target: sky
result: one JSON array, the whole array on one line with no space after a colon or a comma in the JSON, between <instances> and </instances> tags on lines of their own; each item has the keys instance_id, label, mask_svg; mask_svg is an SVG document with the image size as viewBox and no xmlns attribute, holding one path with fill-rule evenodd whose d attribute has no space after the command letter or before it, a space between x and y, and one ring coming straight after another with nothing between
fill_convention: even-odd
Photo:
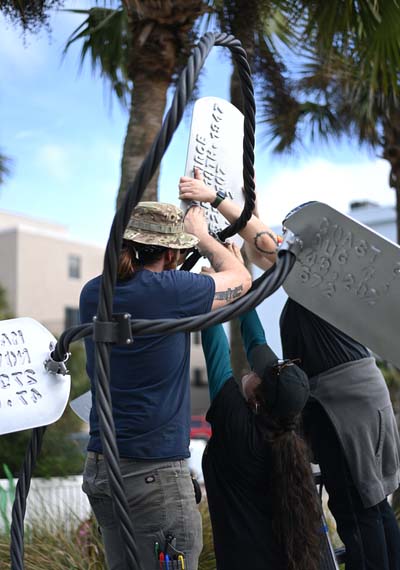
<instances>
[{"instance_id":1,"label":"sky","mask_svg":"<svg viewBox=\"0 0 400 570\"><path fill-rule=\"evenodd\" d=\"M115 209L115 200L119 183L121 154L128 116L98 74L94 74L88 61L79 72L79 45L74 46L63 59L63 48L69 36L82 20L82 16L61 11L50 18L51 33L43 29L39 34L25 36L0 16L0 151L12 159L12 173L0 190L0 209L57 222L67 226L73 238L102 245L106 243ZM385 205L394 205L394 193L388 186L389 164L364 150L359 150L356 141L347 140L340 144L318 145L298 150L295 156L275 156L262 142L262 129L257 127L256 162L257 187L260 213L264 221L273 226L279 225L286 213L294 207L309 200L320 200L345 213L353 200L370 200ZM184 170L190 124L190 113L186 113L162 161L158 199L179 205L177 183ZM223 48L214 48L206 62L200 82L199 96L216 96L228 99L230 66ZM82 2L70 2L69 7L82 7Z\"/></svg>"}]
</instances>

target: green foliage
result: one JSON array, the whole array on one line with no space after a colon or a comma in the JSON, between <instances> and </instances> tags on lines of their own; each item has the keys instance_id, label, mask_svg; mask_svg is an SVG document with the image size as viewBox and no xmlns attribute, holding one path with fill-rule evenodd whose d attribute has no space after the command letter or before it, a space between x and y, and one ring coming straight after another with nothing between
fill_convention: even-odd
<instances>
[{"instance_id":1,"label":"green foliage","mask_svg":"<svg viewBox=\"0 0 400 570\"><path fill-rule=\"evenodd\" d=\"M34 471L34 476L41 477L63 476L80 474L83 470L84 456L77 442L71 438L71 434L78 432L87 427L75 414L68 404L63 415L58 422L48 427L43 440L43 446ZM4 458L14 476L18 476L24 459L26 449L31 436L31 430L3 435L0 439L0 457ZM72 347L72 354L68 364L71 376L72 386L70 400L85 392L89 387L89 382L85 372L85 354L83 344L75 343Z\"/></svg>"},{"instance_id":2,"label":"green foliage","mask_svg":"<svg viewBox=\"0 0 400 570\"><path fill-rule=\"evenodd\" d=\"M46 529L43 523L38 522L31 530L30 539L25 545L25 570L70 570L104 570L105 566L104 550L95 519L92 518L86 521L77 521L72 532L62 528L55 532ZM200 557L199 570L215 570L216 566L213 545L211 525L206 500L203 500L200 506L203 522L203 550ZM0 535L0 559L2 563L1 570L11 570L9 555L9 539L6 534ZM41 520L47 520L45 513Z\"/></svg>"},{"instance_id":3,"label":"green foliage","mask_svg":"<svg viewBox=\"0 0 400 570\"><path fill-rule=\"evenodd\" d=\"M48 13L50 9L58 7L62 4L62 0L0 0L0 11L10 20L21 25L24 30L35 31L39 30L48 21Z\"/></svg>"},{"instance_id":4,"label":"green foliage","mask_svg":"<svg viewBox=\"0 0 400 570\"><path fill-rule=\"evenodd\" d=\"M0 154L0 184L1 186L4 182L6 177L10 175L10 169L11 163L10 159L5 156L2 154Z\"/></svg>"},{"instance_id":5,"label":"green foliage","mask_svg":"<svg viewBox=\"0 0 400 570\"><path fill-rule=\"evenodd\" d=\"M400 370L389 363L383 362L378 361L378 365L384 377L390 393L391 400L395 414L399 419L400 415Z\"/></svg>"},{"instance_id":6,"label":"green foliage","mask_svg":"<svg viewBox=\"0 0 400 570\"><path fill-rule=\"evenodd\" d=\"M103 547L100 534L97 529L97 525L93 518L83 522L77 519L75 525L68 525L73 527L73 531L59 527L57 531L49 530L42 522L50 518L44 513L42 519L30 529L29 538L24 547L24 570L75 570L104 570L106 566ZM11 570L11 566L9 554L9 536L3 533L0 537L0 558L2 570Z\"/></svg>"},{"instance_id":7,"label":"green foliage","mask_svg":"<svg viewBox=\"0 0 400 570\"><path fill-rule=\"evenodd\" d=\"M203 532L203 549L200 556L199 563L199 570L215 570L216 566L213 539L211 522L208 509L208 505L206 497L205 498L203 493L203 498L200 504L200 511L202 516Z\"/></svg>"},{"instance_id":8,"label":"green foliage","mask_svg":"<svg viewBox=\"0 0 400 570\"><path fill-rule=\"evenodd\" d=\"M3 464L3 469L8 481L8 488L7 490L0 487L0 516L3 521L5 530L8 534L10 531L10 523L8 515L8 510L12 505L14 500L15 494L15 488L14 479L10 470L6 464Z\"/></svg>"},{"instance_id":9,"label":"green foliage","mask_svg":"<svg viewBox=\"0 0 400 570\"><path fill-rule=\"evenodd\" d=\"M71 34L64 49L64 56L73 43L83 39L81 54L81 67L86 56L90 56L93 71L99 69L101 76L109 80L113 90L119 99L126 103L126 96L129 91L127 76L128 60L128 35L127 14L123 8L115 9L100 7L94 7L87 10L67 10L71 12L88 16L83 23Z\"/></svg>"},{"instance_id":10,"label":"green foliage","mask_svg":"<svg viewBox=\"0 0 400 570\"><path fill-rule=\"evenodd\" d=\"M293 96L283 99L276 91L264 94L262 106L265 121L270 128L271 138L277 142L275 150L279 152L289 150L309 136L312 143L319 135L321 139L337 139L344 135L357 137L360 143L374 147L382 145L382 127L396 108L400 92L399 72L400 50L400 11L396 2L377 1L373 3L358 3L348 0L341 2L317 2L305 0L298 2L287 2L284 12L288 18L293 13L291 23L298 31L292 35L291 49L295 56L283 55L286 66L283 83Z\"/></svg>"},{"instance_id":11,"label":"green foliage","mask_svg":"<svg viewBox=\"0 0 400 570\"><path fill-rule=\"evenodd\" d=\"M12 318L13 316L9 308L9 307L7 299L6 291L2 285L0 283L0 320L4 320Z\"/></svg>"}]
</instances>

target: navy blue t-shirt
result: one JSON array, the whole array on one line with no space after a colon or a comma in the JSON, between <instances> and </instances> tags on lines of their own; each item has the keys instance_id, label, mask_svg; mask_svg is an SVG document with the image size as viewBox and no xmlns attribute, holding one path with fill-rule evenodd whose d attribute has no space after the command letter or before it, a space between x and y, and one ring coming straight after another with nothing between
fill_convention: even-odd
<instances>
[{"instance_id":1,"label":"navy blue t-shirt","mask_svg":"<svg viewBox=\"0 0 400 570\"><path fill-rule=\"evenodd\" d=\"M111 390L113 413L117 436L117 443L121 457L144 459L181 459L189 457L190 415L190 384L189 380L190 334L181 332L169 335L154 334L134 337L134 343L127 347L113 346L111 353ZM128 312L136 319L180 318L205 313L211 310L215 292L214 280L210 276L193 274L185 271L172 271L155 272L140 270L128 281L118 282L115 289L113 311L117 313ZM92 339L85 339L87 358L87 372L91 380L93 405L90 416L90 436L88 451L102 452L99 429L99 422L95 404L94 377L94 345ZM97 308L101 277L96 277L84 286L80 299L80 319L82 323L91 322Z\"/></svg>"}]
</instances>

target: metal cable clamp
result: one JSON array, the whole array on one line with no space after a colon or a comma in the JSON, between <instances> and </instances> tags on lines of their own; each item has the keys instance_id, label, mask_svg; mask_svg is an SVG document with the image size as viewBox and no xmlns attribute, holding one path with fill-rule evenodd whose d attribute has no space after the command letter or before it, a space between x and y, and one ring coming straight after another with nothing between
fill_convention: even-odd
<instances>
[{"instance_id":1,"label":"metal cable clamp","mask_svg":"<svg viewBox=\"0 0 400 570\"><path fill-rule=\"evenodd\" d=\"M93 319L94 324L93 331L93 340L96 342L103 342L118 345L129 345L133 343L133 339L131 329L131 315L128 313L114 313L112 316L112 321L99 321L96 316Z\"/></svg>"},{"instance_id":2,"label":"metal cable clamp","mask_svg":"<svg viewBox=\"0 0 400 570\"><path fill-rule=\"evenodd\" d=\"M44 362L44 367L46 371L52 374L60 374L64 376L68 375L69 371L65 363L66 363L72 353L67 353L63 361L55 361L52 357L52 352L49 356Z\"/></svg>"}]
</instances>

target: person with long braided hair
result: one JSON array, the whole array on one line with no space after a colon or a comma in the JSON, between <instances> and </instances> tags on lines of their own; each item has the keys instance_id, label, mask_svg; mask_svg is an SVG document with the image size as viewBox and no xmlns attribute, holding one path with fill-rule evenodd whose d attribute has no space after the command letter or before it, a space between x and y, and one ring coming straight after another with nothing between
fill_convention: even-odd
<instances>
[{"instance_id":1,"label":"person with long braided hair","mask_svg":"<svg viewBox=\"0 0 400 570\"><path fill-rule=\"evenodd\" d=\"M280 361L268 345L257 312L253 310L241 317L241 333L252 372L244 376L239 384L235 380L231 371L229 344L221 324L202 331L202 343L206 361L211 402L207 417L212 427L212 434L203 456L203 470L213 533L215 551L218 570L262 569L267 570L319 570L321 535L321 510L313 479L308 448L299 433L300 414L308 399L309 388L307 375L293 361Z\"/></svg>"},{"instance_id":2,"label":"person with long braided hair","mask_svg":"<svg viewBox=\"0 0 400 570\"><path fill-rule=\"evenodd\" d=\"M299 365L309 377L311 395L303 414L304 431L313 453L313 461L319 464L323 483L329 495L328 505L335 519L338 533L346 548L345 570L400 570L400 529L388 497L400 486L400 438L387 386L384 378L368 348L289 297L280 316L280 326L283 357L299 359ZM263 270L269 269L275 261L280 238L254 214L240 234L245 239L246 252L250 260ZM205 185L200 173L196 172L195 178L182 177L179 185L180 197L186 200L214 203L219 212L232 224L239 216L242 209L229 198L216 201L216 191Z\"/></svg>"}]
</instances>

